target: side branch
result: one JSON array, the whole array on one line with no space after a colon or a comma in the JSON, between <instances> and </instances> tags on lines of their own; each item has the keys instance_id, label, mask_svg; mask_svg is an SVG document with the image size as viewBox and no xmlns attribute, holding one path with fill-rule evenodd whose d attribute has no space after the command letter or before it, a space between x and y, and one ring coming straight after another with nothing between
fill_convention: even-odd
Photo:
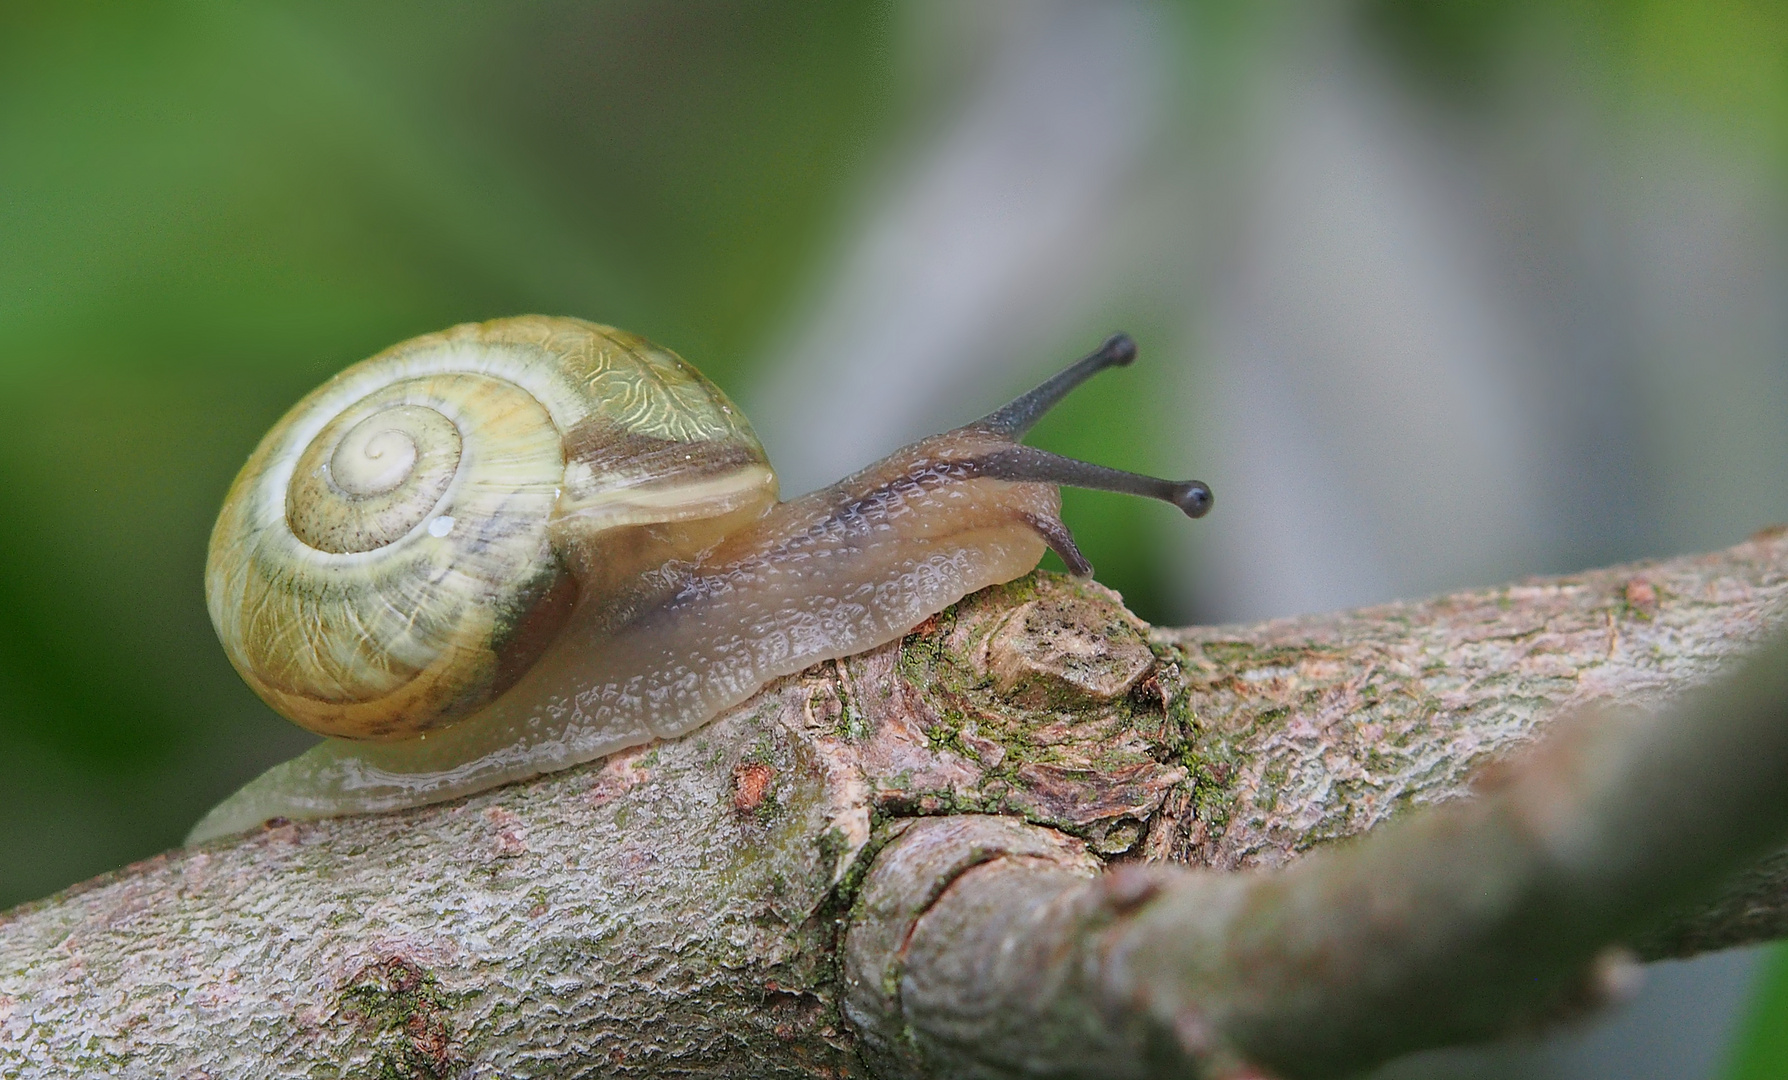
<instances>
[{"instance_id":1,"label":"side branch","mask_svg":"<svg viewBox=\"0 0 1788 1080\"><path fill-rule=\"evenodd\" d=\"M1788 841L1788 635L1781 635L1728 677L1651 713L1592 711L1565 724L1532 752L1481 777L1476 797L1427 810L1278 870L1224 873L1129 865L1095 876L1077 850L1048 851L1030 827L960 819L912 826L877 859L847 948L850 1006L887 1072L908 1075L1184 1076L1342 1077L1407 1051L1485 1038L1596 1000L1635 942L1672 910L1706 900L1734 874Z\"/></svg>"}]
</instances>

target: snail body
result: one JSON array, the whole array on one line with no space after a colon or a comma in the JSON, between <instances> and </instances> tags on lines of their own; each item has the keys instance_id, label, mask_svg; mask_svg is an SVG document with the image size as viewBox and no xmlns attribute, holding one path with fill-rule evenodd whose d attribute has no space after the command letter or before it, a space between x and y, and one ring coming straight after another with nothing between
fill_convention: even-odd
<instances>
[{"instance_id":1,"label":"snail body","mask_svg":"<svg viewBox=\"0 0 1788 1080\"><path fill-rule=\"evenodd\" d=\"M750 425L722 393L680 358L631 334L579 320L528 316L460 326L403 343L343 372L303 400L269 432L233 484L211 539L206 572L208 607L232 663L261 698L293 721L329 737L308 752L263 774L209 813L188 836L191 843L247 829L273 817L298 819L387 810L440 801L689 732L779 676L890 641L969 592L1025 574L1053 546L1076 573L1091 572L1060 519L1059 483L1110 488L1167 499L1196 517L1211 504L1203 484L1166 482L1059 458L1016 442L1032 421L1087 375L1135 355L1122 336L1032 393L978 422L916 443L828 488L785 502Z\"/></svg>"}]
</instances>

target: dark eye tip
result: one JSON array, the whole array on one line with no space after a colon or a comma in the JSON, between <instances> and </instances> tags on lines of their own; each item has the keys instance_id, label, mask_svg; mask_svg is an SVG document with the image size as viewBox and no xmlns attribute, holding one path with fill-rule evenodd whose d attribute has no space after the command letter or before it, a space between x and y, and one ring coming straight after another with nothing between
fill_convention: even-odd
<instances>
[{"instance_id":1,"label":"dark eye tip","mask_svg":"<svg viewBox=\"0 0 1788 1080\"><path fill-rule=\"evenodd\" d=\"M1189 481L1176 486L1171 501L1189 517L1196 518L1204 516L1212 508L1214 497L1208 485L1198 481Z\"/></svg>"},{"instance_id":2,"label":"dark eye tip","mask_svg":"<svg viewBox=\"0 0 1788 1080\"><path fill-rule=\"evenodd\" d=\"M1138 348L1135 341L1128 333L1119 332L1106 339L1099 351L1113 364L1119 366L1126 366L1135 360L1138 354Z\"/></svg>"}]
</instances>

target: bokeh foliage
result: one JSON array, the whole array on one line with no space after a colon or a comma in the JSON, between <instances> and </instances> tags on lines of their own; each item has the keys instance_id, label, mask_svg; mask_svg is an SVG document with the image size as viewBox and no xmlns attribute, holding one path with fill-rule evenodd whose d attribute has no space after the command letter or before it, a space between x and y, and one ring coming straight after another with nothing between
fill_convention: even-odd
<instances>
[{"instance_id":1,"label":"bokeh foliage","mask_svg":"<svg viewBox=\"0 0 1788 1080\"><path fill-rule=\"evenodd\" d=\"M1365 0L1362 20L1413 70L1460 101L1485 94L1506 71L1509 53L1544 40L1546 49L1564 55L1619 104L1687 113L1725 136L1741 138L1777 156L1788 148L1788 9L1769 0L1483 0Z\"/></svg>"},{"instance_id":2,"label":"bokeh foliage","mask_svg":"<svg viewBox=\"0 0 1788 1080\"><path fill-rule=\"evenodd\" d=\"M1758 981L1756 994L1735 1048L1734 1059L1729 1075L1732 1080L1775 1080L1788 1075L1788 945L1777 944Z\"/></svg>"},{"instance_id":3,"label":"bokeh foliage","mask_svg":"<svg viewBox=\"0 0 1788 1080\"><path fill-rule=\"evenodd\" d=\"M533 4L10 6L0 9L0 388L0 611L0 907L172 845L211 802L309 741L244 690L214 642L199 587L206 535L225 485L265 429L296 398L339 368L404 337L470 319L529 311L580 314L629 327L694 357L711 377L735 390L746 357L777 318L886 113L886 13L879 4Z\"/></svg>"}]
</instances>

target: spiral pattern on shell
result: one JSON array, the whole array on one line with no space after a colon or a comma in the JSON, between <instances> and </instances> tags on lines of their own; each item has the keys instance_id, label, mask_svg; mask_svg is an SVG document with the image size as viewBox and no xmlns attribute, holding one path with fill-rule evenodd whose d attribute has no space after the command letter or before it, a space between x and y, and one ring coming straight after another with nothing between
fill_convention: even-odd
<instances>
[{"instance_id":1,"label":"spiral pattern on shell","mask_svg":"<svg viewBox=\"0 0 1788 1080\"><path fill-rule=\"evenodd\" d=\"M564 551L569 539L628 527L720 515L775 500L775 482L749 426L722 394L679 358L632 335L577 320L529 316L468 325L405 342L345 371L303 400L270 431L233 484L211 539L207 565L207 603L226 651L247 682L278 711L313 731L354 739L404 739L452 723L505 690L545 646L580 594Z\"/></svg>"}]
</instances>

